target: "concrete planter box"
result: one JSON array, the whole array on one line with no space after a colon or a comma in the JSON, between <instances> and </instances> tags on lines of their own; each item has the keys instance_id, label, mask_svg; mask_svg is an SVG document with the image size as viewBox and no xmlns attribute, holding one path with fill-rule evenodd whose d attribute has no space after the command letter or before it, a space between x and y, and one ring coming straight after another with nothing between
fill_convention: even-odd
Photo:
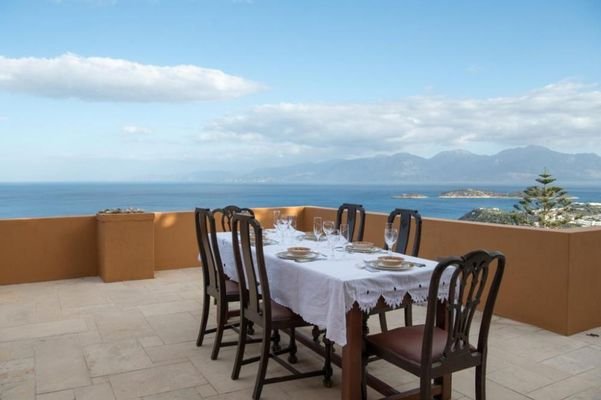
<instances>
[{"instance_id":1,"label":"concrete planter box","mask_svg":"<svg viewBox=\"0 0 601 400\"><path fill-rule=\"evenodd\" d=\"M135 213L127 214L97 214L99 273L100 277L107 282L154 278L154 213Z\"/></svg>"}]
</instances>

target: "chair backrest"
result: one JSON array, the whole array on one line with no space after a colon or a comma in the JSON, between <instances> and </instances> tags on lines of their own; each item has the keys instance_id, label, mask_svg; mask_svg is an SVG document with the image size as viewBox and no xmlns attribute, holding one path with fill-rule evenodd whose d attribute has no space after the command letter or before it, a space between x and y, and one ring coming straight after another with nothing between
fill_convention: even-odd
<instances>
[{"instance_id":1,"label":"chair backrest","mask_svg":"<svg viewBox=\"0 0 601 400\"><path fill-rule=\"evenodd\" d=\"M451 257L441 261L436 267L432 276L429 290L428 303L422 348L422 368L432 368L432 361L445 365L454 370L472 366L468 364L472 359L469 338L471 324L477 307L481 302L485 287L488 286L488 292L484 300L484 307L480 324L477 351L486 357L488 335L494 307L505 267L505 256L499 252L488 252L484 250L478 250L469 253L462 257ZM432 345L434 329L437 319L445 321L445 326L448 333L445 349L441 360L432 360ZM439 290L443 276L446 281L441 284L446 285L449 290L445 315L437 315L437 305ZM495 260L497 265L494 276L490 273L491 267Z\"/></svg>"},{"instance_id":2,"label":"chair backrest","mask_svg":"<svg viewBox=\"0 0 601 400\"><path fill-rule=\"evenodd\" d=\"M248 208L241 208L235 205L229 205L223 208L213 209L213 215L220 214L221 229L225 232L232 230L232 218L235 213L246 213L254 217L254 212Z\"/></svg>"},{"instance_id":3,"label":"chair backrest","mask_svg":"<svg viewBox=\"0 0 601 400\"><path fill-rule=\"evenodd\" d=\"M362 205L357 204L343 203L338 209L335 223L336 225L336 229L339 229L341 223L343 223L343 215L346 214L346 222L349 227L349 241L362 241L365 227L365 210Z\"/></svg>"},{"instance_id":4,"label":"chair backrest","mask_svg":"<svg viewBox=\"0 0 601 400\"><path fill-rule=\"evenodd\" d=\"M236 213L232 219L232 240L240 290L241 303L240 307L246 318L256 321L260 319L271 320L271 299L265 264L263 249L263 238L261 225L252 215ZM250 238L254 234L254 241Z\"/></svg>"},{"instance_id":5,"label":"chair backrest","mask_svg":"<svg viewBox=\"0 0 601 400\"><path fill-rule=\"evenodd\" d=\"M209 209L199 208L195 208L195 222L197 241L202 263L202 270L205 287L209 287L214 290L213 294L220 293L226 294L224 290L225 285L225 275L217 241L216 230L214 215Z\"/></svg>"},{"instance_id":6,"label":"chair backrest","mask_svg":"<svg viewBox=\"0 0 601 400\"><path fill-rule=\"evenodd\" d=\"M421 241L422 221L421 216L417 210L413 210L397 208L389 214L387 221L389 223L394 223L396 218L399 217L399 222L398 237L394 247L394 251L399 253L406 254L413 256L418 256ZM410 253L407 253L408 244L411 237L412 229L411 231L412 221L415 228L413 232L413 245ZM384 249L388 249L387 244Z\"/></svg>"}]
</instances>

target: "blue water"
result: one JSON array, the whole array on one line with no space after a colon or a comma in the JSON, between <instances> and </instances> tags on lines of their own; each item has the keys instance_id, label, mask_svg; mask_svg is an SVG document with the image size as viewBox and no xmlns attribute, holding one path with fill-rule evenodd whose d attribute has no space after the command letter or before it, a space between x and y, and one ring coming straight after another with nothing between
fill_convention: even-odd
<instances>
[{"instance_id":1,"label":"blue water","mask_svg":"<svg viewBox=\"0 0 601 400\"><path fill-rule=\"evenodd\" d=\"M232 204L248 207L261 207L307 205L338 207L342 202L362 203L367 210L387 212L397 207L417 209L426 217L456 219L476 207L495 207L509 210L518 201L514 199L441 199L437 197L440 192L463 188L457 185L363 185L359 186L341 185L212 184L192 183L137 183L133 184L97 183L40 183L36 184L0 184L0 218L11 218L94 214L101 209L133 207L151 211L178 211L191 210L197 206L212 208ZM601 187L566 187L570 195L578 197L578 202L601 202ZM491 186L473 185L477 189L506 192L523 190L523 186ZM430 197L424 199L392 199L393 195L402 193L421 193Z\"/></svg>"}]
</instances>

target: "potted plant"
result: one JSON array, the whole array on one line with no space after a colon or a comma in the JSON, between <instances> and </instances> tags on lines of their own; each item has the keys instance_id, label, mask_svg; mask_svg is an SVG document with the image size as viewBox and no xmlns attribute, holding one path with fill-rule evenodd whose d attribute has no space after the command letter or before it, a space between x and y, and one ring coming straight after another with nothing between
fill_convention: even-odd
<instances>
[{"instance_id":1,"label":"potted plant","mask_svg":"<svg viewBox=\"0 0 601 400\"><path fill-rule=\"evenodd\" d=\"M97 232L99 264L99 275L106 282L154 278L154 214L145 212L139 209L117 209L102 210L97 213Z\"/></svg>"}]
</instances>

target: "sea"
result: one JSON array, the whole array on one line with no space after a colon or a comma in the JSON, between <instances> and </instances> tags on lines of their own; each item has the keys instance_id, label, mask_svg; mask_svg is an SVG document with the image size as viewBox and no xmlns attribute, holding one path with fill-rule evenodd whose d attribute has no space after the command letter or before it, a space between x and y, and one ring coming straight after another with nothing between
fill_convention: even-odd
<instances>
[{"instance_id":1,"label":"sea","mask_svg":"<svg viewBox=\"0 0 601 400\"><path fill-rule=\"evenodd\" d=\"M437 197L442 192L467 188L507 193L524 190L524 186L472 185L335 185L331 184L309 185L269 184L164 183L0 183L0 219L78 215L92 215L101 210L109 208L138 208L147 211L189 211L197 207L213 208L233 204L243 207L274 207L308 205L328 207L336 207L345 202L361 204L369 211L388 212L397 207L415 209L426 217L456 219L475 208L483 207L510 210L518 200L506 198L466 199ZM601 203L601 185L584 187L564 187L577 202L588 202ZM428 197L417 199L396 199L392 197L404 193L419 193Z\"/></svg>"}]
</instances>

